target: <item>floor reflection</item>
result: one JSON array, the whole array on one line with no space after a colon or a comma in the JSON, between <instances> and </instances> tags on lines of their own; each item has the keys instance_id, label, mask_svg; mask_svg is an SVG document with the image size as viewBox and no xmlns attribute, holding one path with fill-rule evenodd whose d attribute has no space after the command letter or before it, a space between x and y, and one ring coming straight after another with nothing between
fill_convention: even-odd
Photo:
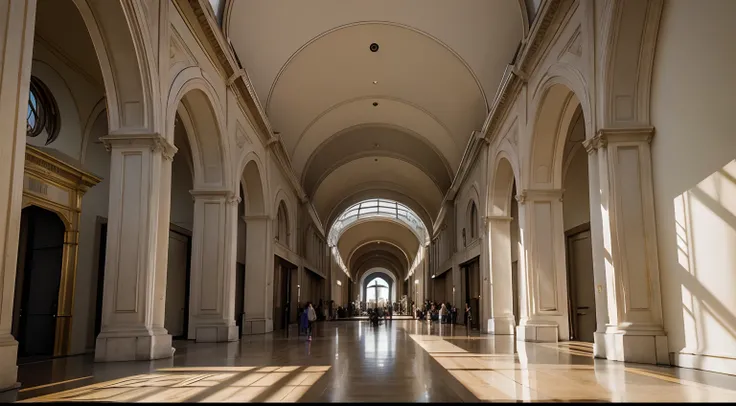
<instances>
[{"instance_id":1,"label":"floor reflection","mask_svg":"<svg viewBox=\"0 0 736 406\"><path fill-rule=\"evenodd\" d=\"M469 402L486 401L731 401L736 398L736 377L686 369L627 364L593 358L592 344L575 342L549 344L516 342L513 336L489 336L457 326L411 320L396 320L373 327L365 320L318 323L310 343L295 331L243 337L238 343L198 343L177 341L174 358L148 362L94 363L92 356L62 358L19 366L19 377L22 387L19 398L25 401L40 402L74 401L135 402Z\"/></svg>"},{"instance_id":2,"label":"floor reflection","mask_svg":"<svg viewBox=\"0 0 736 406\"><path fill-rule=\"evenodd\" d=\"M540 344L512 342L513 338L485 336L477 337L410 334L411 338L431 355L436 361L480 400L486 401L598 401L637 402L708 402L731 401L736 398L736 391L677 377L670 372L679 369L649 366L634 367L626 364L594 359L592 343L568 342L549 344ZM477 350L481 348L501 347L501 351L495 354ZM736 377L731 377L731 383L736 385Z\"/></svg>"},{"instance_id":3,"label":"floor reflection","mask_svg":"<svg viewBox=\"0 0 736 406\"><path fill-rule=\"evenodd\" d=\"M304 394L322 375L329 370L330 366L316 367L283 366L285 367L248 367L174 368L160 369L155 373L137 375L100 383L29 399L20 402L100 401L112 402L294 402L299 400Z\"/></svg>"}]
</instances>

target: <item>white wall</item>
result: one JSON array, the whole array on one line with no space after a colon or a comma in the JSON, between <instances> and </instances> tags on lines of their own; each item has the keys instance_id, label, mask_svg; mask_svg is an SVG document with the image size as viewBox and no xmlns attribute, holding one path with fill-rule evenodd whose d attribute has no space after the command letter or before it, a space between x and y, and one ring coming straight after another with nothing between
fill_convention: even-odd
<instances>
[{"instance_id":1,"label":"white wall","mask_svg":"<svg viewBox=\"0 0 736 406\"><path fill-rule=\"evenodd\" d=\"M665 325L669 338L670 351L736 358L736 295L736 180L736 136L733 125L734 109L736 105L736 25L732 24L736 11L736 2L729 0L712 0L705 2L672 0L665 3L657 45L653 77L652 100L652 121L657 131L652 144L653 172ZM701 358L697 366L709 368ZM736 373L733 362L728 372Z\"/></svg>"},{"instance_id":2,"label":"white wall","mask_svg":"<svg viewBox=\"0 0 736 406\"><path fill-rule=\"evenodd\" d=\"M565 163L569 162L564 174L563 187L564 191L563 204L563 220L565 232L577 226L590 222L590 218L588 158L587 151L579 143L574 151L573 149L570 157L565 157ZM584 139L584 121L581 119L577 121L569 138L572 139Z\"/></svg>"}]
</instances>

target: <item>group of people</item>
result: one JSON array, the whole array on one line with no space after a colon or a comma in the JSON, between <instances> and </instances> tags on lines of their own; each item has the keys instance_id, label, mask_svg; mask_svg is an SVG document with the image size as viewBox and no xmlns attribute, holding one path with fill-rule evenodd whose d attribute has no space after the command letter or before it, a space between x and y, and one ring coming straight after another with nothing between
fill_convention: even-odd
<instances>
[{"instance_id":1,"label":"group of people","mask_svg":"<svg viewBox=\"0 0 736 406\"><path fill-rule=\"evenodd\" d=\"M442 324L457 324L457 319L458 309L449 303L437 303L427 299L424 304L418 307L414 304L411 305L413 306L415 318L420 320L425 319L430 323L436 321ZM472 318L472 312L468 303L465 303L464 316L464 323L466 326L470 325Z\"/></svg>"},{"instance_id":2,"label":"group of people","mask_svg":"<svg viewBox=\"0 0 736 406\"><path fill-rule=\"evenodd\" d=\"M389 307L381 307L373 309L368 309L369 319L372 325L378 327L380 319L387 320L392 320L393 310Z\"/></svg>"},{"instance_id":3,"label":"group of people","mask_svg":"<svg viewBox=\"0 0 736 406\"><path fill-rule=\"evenodd\" d=\"M312 341L312 333L313 325L318 319L317 315L318 313L313 306L311 302L308 302L304 307L301 312L299 316L299 327L300 331L306 332L307 337L307 341Z\"/></svg>"}]
</instances>

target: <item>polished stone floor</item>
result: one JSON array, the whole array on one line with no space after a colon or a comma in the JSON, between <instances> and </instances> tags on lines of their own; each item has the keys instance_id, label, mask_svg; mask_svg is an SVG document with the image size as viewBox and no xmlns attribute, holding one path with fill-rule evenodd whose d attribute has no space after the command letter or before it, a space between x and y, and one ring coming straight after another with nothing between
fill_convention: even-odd
<instances>
[{"instance_id":1,"label":"polished stone floor","mask_svg":"<svg viewBox=\"0 0 736 406\"><path fill-rule=\"evenodd\" d=\"M376 328L363 321L319 322L312 342L307 342L293 330L288 339L283 332L247 337L236 343L206 344L176 342L177 351L173 359L148 362L93 363L91 356L71 357L19 366L19 379L22 384L18 397L20 401L52 401L191 402L206 401L259 402L264 401L301 402L379 402L581 401L736 401L736 377L693 370L628 364L593 359L591 345L586 343L532 344L515 342L509 337L480 335L474 331L469 337L462 327L432 324L413 320L396 320Z\"/></svg>"}]
</instances>

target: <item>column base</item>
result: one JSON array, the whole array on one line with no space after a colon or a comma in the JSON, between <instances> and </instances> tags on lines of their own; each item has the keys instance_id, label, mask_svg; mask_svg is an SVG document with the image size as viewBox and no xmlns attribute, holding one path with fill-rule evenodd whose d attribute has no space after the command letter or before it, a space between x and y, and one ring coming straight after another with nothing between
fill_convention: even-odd
<instances>
[{"instance_id":1,"label":"column base","mask_svg":"<svg viewBox=\"0 0 736 406\"><path fill-rule=\"evenodd\" d=\"M264 334L273 331L273 321L270 319L244 319L243 324L243 329L242 331L243 335L247 335Z\"/></svg>"},{"instance_id":2,"label":"column base","mask_svg":"<svg viewBox=\"0 0 736 406\"><path fill-rule=\"evenodd\" d=\"M497 317L489 319L487 325L487 331L489 334L500 335L514 335L516 326L514 317L505 316L501 317Z\"/></svg>"},{"instance_id":3,"label":"column base","mask_svg":"<svg viewBox=\"0 0 736 406\"><path fill-rule=\"evenodd\" d=\"M606 352L606 340L605 336L606 336L605 332L594 332L594 346L593 348L594 358L607 359Z\"/></svg>"},{"instance_id":4,"label":"column base","mask_svg":"<svg viewBox=\"0 0 736 406\"><path fill-rule=\"evenodd\" d=\"M7 334L0 336L0 401L4 402L7 397L7 399L14 398L17 394L17 390L20 385L17 381L17 359L18 343L11 334Z\"/></svg>"},{"instance_id":5,"label":"column base","mask_svg":"<svg viewBox=\"0 0 736 406\"><path fill-rule=\"evenodd\" d=\"M212 324L208 325L204 323L194 326L194 338L196 342L225 342L238 341L238 328L232 321L232 325L220 324Z\"/></svg>"},{"instance_id":6,"label":"column base","mask_svg":"<svg viewBox=\"0 0 736 406\"><path fill-rule=\"evenodd\" d=\"M559 328L557 324L538 322L526 322L522 321L516 330L517 332L517 341L536 342L550 342L554 343L558 342L559 335L558 330Z\"/></svg>"},{"instance_id":7,"label":"column base","mask_svg":"<svg viewBox=\"0 0 736 406\"><path fill-rule=\"evenodd\" d=\"M159 329L163 331L149 331L149 330L137 331L102 332L97 338L95 352L95 362L133 361L163 359L172 357L174 352L171 335L167 333L165 329Z\"/></svg>"},{"instance_id":8,"label":"column base","mask_svg":"<svg viewBox=\"0 0 736 406\"><path fill-rule=\"evenodd\" d=\"M620 329L616 327L609 327L604 336L606 357L610 360L645 364L670 365L668 344L668 340L665 332L661 330L650 330Z\"/></svg>"}]
</instances>

